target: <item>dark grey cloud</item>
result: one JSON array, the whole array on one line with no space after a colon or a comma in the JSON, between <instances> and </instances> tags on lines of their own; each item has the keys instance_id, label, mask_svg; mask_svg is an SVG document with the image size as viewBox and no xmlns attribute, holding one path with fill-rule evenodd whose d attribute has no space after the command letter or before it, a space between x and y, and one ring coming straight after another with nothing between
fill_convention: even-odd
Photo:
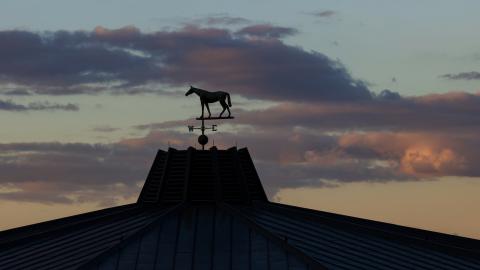
<instances>
[{"instance_id":1,"label":"dark grey cloud","mask_svg":"<svg viewBox=\"0 0 480 270\"><path fill-rule=\"evenodd\" d=\"M136 184L143 181L156 152L156 147L132 147L122 143L112 144L98 144L94 145L81 143L14 143L10 144L0 144L0 169L3 173L0 177L0 184L15 191L0 193L0 198L4 199L24 201L32 201L46 203L69 203L86 201L99 203L103 205L113 205L118 198L129 198L138 194L139 188Z\"/></svg>"},{"instance_id":2,"label":"dark grey cloud","mask_svg":"<svg viewBox=\"0 0 480 270\"><path fill-rule=\"evenodd\" d=\"M446 74L439 76L442 78L448 79L451 80L480 80L480 72L475 71L471 71L469 72L463 72L455 74Z\"/></svg>"},{"instance_id":3,"label":"dark grey cloud","mask_svg":"<svg viewBox=\"0 0 480 270\"><path fill-rule=\"evenodd\" d=\"M28 96L33 94L29 91L25 89L11 89L13 90L8 90L4 92L2 92L2 94L12 96Z\"/></svg>"},{"instance_id":4,"label":"dark grey cloud","mask_svg":"<svg viewBox=\"0 0 480 270\"><path fill-rule=\"evenodd\" d=\"M19 104L14 102L10 100L0 100L0 110L11 111L45 111L43 110L51 111L55 110L72 111L79 111L79 106L71 103L65 104L59 104L47 102L33 102L26 105Z\"/></svg>"},{"instance_id":5,"label":"dark grey cloud","mask_svg":"<svg viewBox=\"0 0 480 270\"><path fill-rule=\"evenodd\" d=\"M322 11L312 12L307 13L309 14L316 17L326 18L335 16L337 13L335 11L331 10L326 10Z\"/></svg>"},{"instance_id":6,"label":"dark grey cloud","mask_svg":"<svg viewBox=\"0 0 480 270\"><path fill-rule=\"evenodd\" d=\"M376 97L381 100L401 100L402 98L400 94L396 92L392 91L388 89L385 89L381 91Z\"/></svg>"},{"instance_id":7,"label":"dark grey cloud","mask_svg":"<svg viewBox=\"0 0 480 270\"><path fill-rule=\"evenodd\" d=\"M259 24L255 25L247 26L235 32L236 35L259 38L276 39L280 39L289 36L297 34L299 31L293 28L275 26L268 24Z\"/></svg>"},{"instance_id":8,"label":"dark grey cloud","mask_svg":"<svg viewBox=\"0 0 480 270\"><path fill-rule=\"evenodd\" d=\"M69 94L94 94L100 92L126 93L133 94L157 92L165 93L150 85L179 86L193 84L209 89L225 89L249 98L276 100L352 100L372 99L372 95L363 81L354 79L340 62L331 59L323 54L288 45L282 42L280 38L296 33L295 29L270 25L252 25L235 32L221 28L201 28L189 26L176 30L144 33L133 27L111 30L100 27L91 32L78 31L74 32L64 31L41 33L22 31L0 31L0 83L9 83L37 94L64 95Z\"/></svg>"},{"instance_id":9,"label":"dark grey cloud","mask_svg":"<svg viewBox=\"0 0 480 270\"><path fill-rule=\"evenodd\" d=\"M120 128L117 128L106 125L101 125L103 126L97 126L91 129L94 131L99 132L101 132L108 133L120 130Z\"/></svg>"},{"instance_id":10,"label":"dark grey cloud","mask_svg":"<svg viewBox=\"0 0 480 270\"><path fill-rule=\"evenodd\" d=\"M128 139L110 144L62 143L55 142L45 143L6 143L0 144L0 187L5 188L11 192L0 191L0 199L46 203L67 203L92 202L107 206L116 204L120 198L135 198L138 194L151 164L159 147L165 147L170 140L172 146L179 147L177 138L183 138L183 141L187 141L188 135L167 132L152 135L142 138Z\"/></svg>"},{"instance_id":11,"label":"dark grey cloud","mask_svg":"<svg viewBox=\"0 0 480 270\"><path fill-rule=\"evenodd\" d=\"M407 175L397 170L397 168L375 166L373 162L366 160L362 160L356 159L352 163L324 164L297 163L281 164L277 162L257 162L256 167L263 184L266 186L269 196L273 198L280 189L285 188L314 187L334 187L342 184L356 182L369 182L384 183L394 181L413 181L418 180L416 176Z\"/></svg>"},{"instance_id":12,"label":"dark grey cloud","mask_svg":"<svg viewBox=\"0 0 480 270\"><path fill-rule=\"evenodd\" d=\"M252 126L257 129L289 129L293 127L300 127L317 130L342 132L346 130L374 131L378 130L418 132L457 133L474 130L480 130L480 95L458 92L411 97L403 97L396 92L386 89L375 95L373 100L333 102L291 102L281 103L264 109L246 110L236 108L233 112L236 117L235 124ZM136 129L147 130L174 128L183 127L192 123L193 119L187 119L145 124L135 126Z\"/></svg>"},{"instance_id":13,"label":"dark grey cloud","mask_svg":"<svg viewBox=\"0 0 480 270\"><path fill-rule=\"evenodd\" d=\"M296 126L334 131L355 130L371 131L375 130L408 131L451 132L462 132L466 130L476 130L480 125L480 96L475 94L461 93L434 94L417 97L400 97L395 92L385 91L372 100L357 102L342 102L284 103L264 109L249 111L237 111L236 123L251 125L261 128L269 127L284 128Z\"/></svg>"},{"instance_id":14,"label":"dark grey cloud","mask_svg":"<svg viewBox=\"0 0 480 270\"><path fill-rule=\"evenodd\" d=\"M217 14L219 15L214 15L194 20L193 22L196 23L211 25L228 25L226 26L235 25L247 24L251 23L251 21L245 18L241 17L230 16L226 14Z\"/></svg>"},{"instance_id":15,"label":"dark grey cloud","mask_svg":"<svg viewBox=\"0 0 480 270\"><path fill-rule=\"evenodd\" d=\"M144 69L148 62L141 57L137 57L119 48L103 45L93 40L91 33L58 31L49 33L38 33L23 31L0 31L0 57L2 61L0 65L0 81L32 87L32 91L39 93L65 92L67 95L69 90L76 90L72 87L77 87L79 92L82 83L89 83L110 82L114 80L120 80L140 68Z\"/></svg>"}]
</instances>

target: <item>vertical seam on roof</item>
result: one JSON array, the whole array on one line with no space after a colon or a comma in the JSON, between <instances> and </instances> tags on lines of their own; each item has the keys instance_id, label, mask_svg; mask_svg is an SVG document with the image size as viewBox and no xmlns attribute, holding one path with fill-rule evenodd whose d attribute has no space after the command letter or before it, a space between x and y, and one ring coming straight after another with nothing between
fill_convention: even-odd
<instances>
[{"instance_id":1,"label":"vertical seam on roof","mask_svg":"<svg viewBox=\"0 0 480 270\"><path fill-rule=\"evenodd\" d=\"M271 269L270 256L270 242L268 238L264 236L266 241L267 249L267 266L269 270ZM263 237L263 234L262 235Z\"/></svg>"},{"instance_id":2,"label":"vertical seam on roof","mask_svg":"<svg viewBox=\"0 0 480 270\"><path fill-rule=\"evenodd\" d=\"M172 269L175 269L176 265L176 259L177 255L178 243L180 233L180 229L182 220L183 211L181 211L177 217L177 225L176 232L175 243L173 249L174 251L172 261L173 259L172 265Z\"/></svg>"},{"instance_id":3,"label":"vertical seam on roof","mask_svg":"<svg viewBox=\"0 0 480 270\"><path fill-rule=\"evenodd\" d=\"M230 250L229 254L230 260L229 259L230 269L234 268L233 267L233 216L229 215L228 214L229 218L229 240Z\"/></svg>"},{"instance_id":4,"label":"vertical seam on roof","mask_svg":"<svg viewBox=\"0 0 480 270\"><path fill-rule=\"evenodd\" d=\"M199 208L195 207L194 210L195 211L194 218L194 224L193 241L192 246L191 263L191 267L189 267L193 270L194 268L195 258L195 254L196 248L195 250L197 239L198 225L199 221L198 223Z\"/></svg>"},{"instance_id":5,"label":"vertical seam on roof","mask_svg":"<svg viewBox=\"0 0 480 270\"><path fill-rule=\"evenodd\" d=\"M213 269L214 265L214 261L215 245L215 237L216 221L216 217L217 207L214 207L213 209L212 232L211 246L210 263L210 269Z\"/></svg>"},{"instance_id":6,"label":"vertical seam on roof","mask_svg":"<svg viewBox=\"0 0 480 270\"><path fill-rule=\"evenodd\" d=\"M115 269L118 269L119 268L120 258L120 253L118 252L114 255L116 255L115 265Z\"/></svg>"},{"instance_id":7,"label":"vertical seam on roof","mask_svg":"<svg viewBox=\"0 0 480 270\"><path fill-rule=\"evenodd\" d=\"M286 261L287 269L290 269L290 266L289 253L287 250L283 250L285 251ZM287 239L284 241L288 241Z\"/></svg>"},{"instance_id":8,"label":"vertical seam on roof","mask_svg":"<svg viewBox=\"0 0 480 270\"><path fill-rule=\"evenodd\" d=\"M154 254L155 254L153 266L155 270L156 266L158 258L158 250L160 243L161 236L163 231L164 225L165 224L161 223L158 230L158 233L155 246Z\"/></svg>"},{"instance_id":9,"label":"vertical seam on roof","mask_svg":"<svg viewBox=\"0 0 480 270\"><path fill-rule=\"evenodd\" d=\"M138 269L137 268L137 266L139 259L140 253L142 245L142 244L145 234L140 234L142 235L139 235L138 243L138 247L137 248L135 257L134 270Z\"/></svg>"},{"instance_id":10,"label":"vertical seam on roof","mask_svg":"<svg viewBox=\"0 0 480 270\"><path fill-rule=\"evenodd\" d=\"M252 269L252 243L251 239L252 235L251 237L252 230L249 226L248 228L248 252L249 270Z\"/></svg>"}]
</instances>

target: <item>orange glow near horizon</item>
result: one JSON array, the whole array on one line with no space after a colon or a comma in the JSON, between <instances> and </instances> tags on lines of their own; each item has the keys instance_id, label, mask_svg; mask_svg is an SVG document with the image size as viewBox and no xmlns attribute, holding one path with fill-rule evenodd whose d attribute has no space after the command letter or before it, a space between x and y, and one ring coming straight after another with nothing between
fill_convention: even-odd
<instances>
[{"instance_id":1,"label":"orange glow near horizon","mask_svg":"<svg viewBox=\"0 0 480 270\"><path fill-rule=\"evenodd\" d=\"M480 239L480 216L478 212L480 185L479 179L469 178L442 178L441 180L435 181L406 182L372 183L354 183L341 185L333 188L308 188L282 189L273 200L286 204L342 214L418 228L473 238Z\"/></svg>"}]
</instances>

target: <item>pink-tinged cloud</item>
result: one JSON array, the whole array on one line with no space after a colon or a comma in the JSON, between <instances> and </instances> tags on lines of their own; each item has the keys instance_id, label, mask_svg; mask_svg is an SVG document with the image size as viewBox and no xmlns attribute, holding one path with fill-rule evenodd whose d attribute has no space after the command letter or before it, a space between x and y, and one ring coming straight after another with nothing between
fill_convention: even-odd
<instances>
[{"instance_id":1,"label":"pink-tinged cloud","mask_svg":"<svg viewBox=\"0 0 480 270\"><path fill-rule=\"evenodd\" d=\"M410 133L372 132L365 133L350 133L340 136L338 142L340 148L345 153L353 157L368 159L373 159L389 161L398 164L398 169L403 173L421 178L422 177L445 176L480 176L480 171L477 165L480 155L476 149L480 144L475 138L479 133L468 134L469 136L450 134Z\"/></svg>"},{"instance_id":2,"label":"pink-tinged cloud","mask_svg":"<svg viewBox=\"0 0 480 270\"><path fill-rule=\"evenodd\" d=\"M443 175L453 171L461 171L465 166L465 158L455 153L449 148L445 148L438 150L423 146L415 146L405 150L404 155L401 160L402 170L407 173L411 174L426 175Z\"/></svg>"}]
</instances>

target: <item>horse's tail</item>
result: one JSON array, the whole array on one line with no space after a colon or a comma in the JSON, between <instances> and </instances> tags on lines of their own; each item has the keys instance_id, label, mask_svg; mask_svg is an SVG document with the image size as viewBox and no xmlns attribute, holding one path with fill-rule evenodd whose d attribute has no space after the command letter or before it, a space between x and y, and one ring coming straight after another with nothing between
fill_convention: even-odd
<instances>
[{"instance_id":1,"label":"horse's tail","mask_svg":"<svg viewBox=\"0 0 480 270\"><path fill-rule=\"evenodd\" d=\"M229 107L232 107L231 101L229 93L226 93L228 104Z\"/></svg>"}]
</instances>

